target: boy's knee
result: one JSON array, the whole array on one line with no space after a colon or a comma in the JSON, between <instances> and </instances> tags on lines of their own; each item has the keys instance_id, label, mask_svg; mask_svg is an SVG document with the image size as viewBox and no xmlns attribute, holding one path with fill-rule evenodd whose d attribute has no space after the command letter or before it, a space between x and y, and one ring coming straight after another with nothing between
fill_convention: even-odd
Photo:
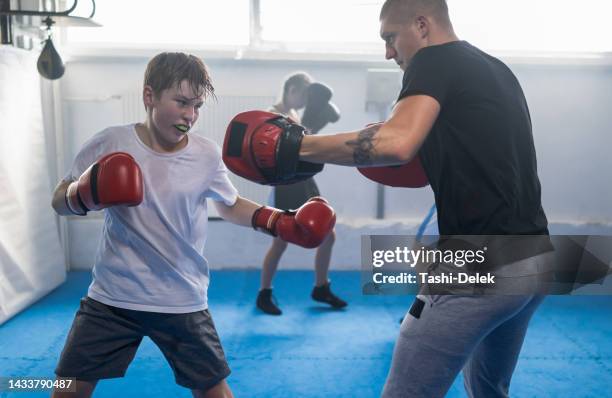
<instances>
[{"instance_id":1,"label":"boy's knee","mask_svg":"<svg viewBox=\"0 0 612 398\"><path fill-rule=\"evenodd\" d=\"M226 380L223 380L211 388L207 390L202 390L192 389L192 395L196 398L233 398L233 394Z\"/></svg>"},{"instance_id":2,"label":"boy's knee","mask_svg":"<svg viewBox=\"0 0 612 398\"><path fill-rule=\"evenodd\" d=\"M58 390L54 390L51 395L51 398L86 398L91 397L98 381L92 381L74 380L74 387L68 391ZM58 381L59 380L63 379L58 377Z\"/></svg>"}]
</instances>

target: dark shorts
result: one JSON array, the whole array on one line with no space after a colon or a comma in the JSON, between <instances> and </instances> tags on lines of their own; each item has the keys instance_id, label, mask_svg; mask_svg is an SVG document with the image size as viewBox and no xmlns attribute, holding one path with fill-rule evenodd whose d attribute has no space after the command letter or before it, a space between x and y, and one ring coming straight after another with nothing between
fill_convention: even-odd
<instances>
[{"instance_id":1,"label":"dark shorts","mask_svg":"<svg viewBox=\"0 0 612 398\"><path fill-rule=\"evenodd\" d=\"M275 186L274 193L274 202L273 206L283 210L290 210L297 209L303 205L310 198L321 195L320 194L319 190L313 178L309 178L291 185L281 185Z\"/></svg>"},{"instance_id":2,"label":"dark shorts","mask_svg":"<svg viewBox=\"0 0 612 398\"><path fill-rule=\"evenodd\" d=\"M219 338L208 310L182 314L159 313L130 310L109 306L87 297L81 300L80 308L77 312L55 372L59 377L74 377L79 380L90 381L101 379L123 377L143 337L148 336L161 350L173 370L177 384L192 389L208 390L227 377L230 373Z\"/></svg>"}]
</instances>

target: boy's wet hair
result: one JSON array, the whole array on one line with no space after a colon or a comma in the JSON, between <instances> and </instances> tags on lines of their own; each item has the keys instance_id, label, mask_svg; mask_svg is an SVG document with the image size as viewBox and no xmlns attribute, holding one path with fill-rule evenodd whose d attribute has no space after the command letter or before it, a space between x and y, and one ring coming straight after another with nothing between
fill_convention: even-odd
<instances>
[{"instance_id":1,"label":"boy's wet hair","mask_svg":"<svg viewBox=\"0 0 612 398\"><path fill-rule=\"evenodd\" d=\"M149 61L145 73L144 80L144 84L151 87L156 96L160 95L162 91L179 85L183 80L187 80L192 90L198 96L203 95L205 99L210 96L215 97L214 90L207 67L201 59L193 55L180 52L165 52L157 55Z\"/></svg>"}]
</instances>

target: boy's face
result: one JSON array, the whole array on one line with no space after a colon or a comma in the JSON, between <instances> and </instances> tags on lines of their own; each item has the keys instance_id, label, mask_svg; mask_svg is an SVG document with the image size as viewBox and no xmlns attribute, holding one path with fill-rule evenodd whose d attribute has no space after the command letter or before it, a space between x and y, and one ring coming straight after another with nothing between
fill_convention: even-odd
<instances>
[{"instance_id":1,"label":"boy's face","mask_svg":"<svg viewBox=\"0 0 612 398\"><path fill-rule=\"evenodd\" d=\"M145 104L150 112L150 119L151 123L150 128L158 141L162 144L171 146L180 143L198 119L200 109L203 104L203 94L199 95L192 90L188 81L184 79L181 83L163 91L158 95L152 92L150 86L145 86L144 93L144 98Z\"/></svg>"}]
</instances>

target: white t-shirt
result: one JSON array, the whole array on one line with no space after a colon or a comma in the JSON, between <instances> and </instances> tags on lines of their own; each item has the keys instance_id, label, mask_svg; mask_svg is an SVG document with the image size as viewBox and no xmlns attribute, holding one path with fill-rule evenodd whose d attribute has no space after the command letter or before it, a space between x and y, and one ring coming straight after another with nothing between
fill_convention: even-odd
<instances>
[{"instance_id":1,"label":"white t-shirt","mask_svg":"<svg viewBox=\"0 0 612 398\"><path fill-rule=\"evenodd\" d=\"M185 313L207 309L207 290L209 282L209 268L204 252L208 223L207 198L233 205L239 195L228 178L219 147L213 142L200 136L189 134L187 146L176 153L164 154L155 152L140 140L133 124L107 128L90 139L77 155L66 180L76 179L93 163L106 154L122 151L132 155L142 170L144 182L144 201L136 207L117 206L106 209L103 236L98 248L93 269L93 280L88 291L88 296L107 305L134 310L169 313Z\"/></svg>"}]
</instances>

